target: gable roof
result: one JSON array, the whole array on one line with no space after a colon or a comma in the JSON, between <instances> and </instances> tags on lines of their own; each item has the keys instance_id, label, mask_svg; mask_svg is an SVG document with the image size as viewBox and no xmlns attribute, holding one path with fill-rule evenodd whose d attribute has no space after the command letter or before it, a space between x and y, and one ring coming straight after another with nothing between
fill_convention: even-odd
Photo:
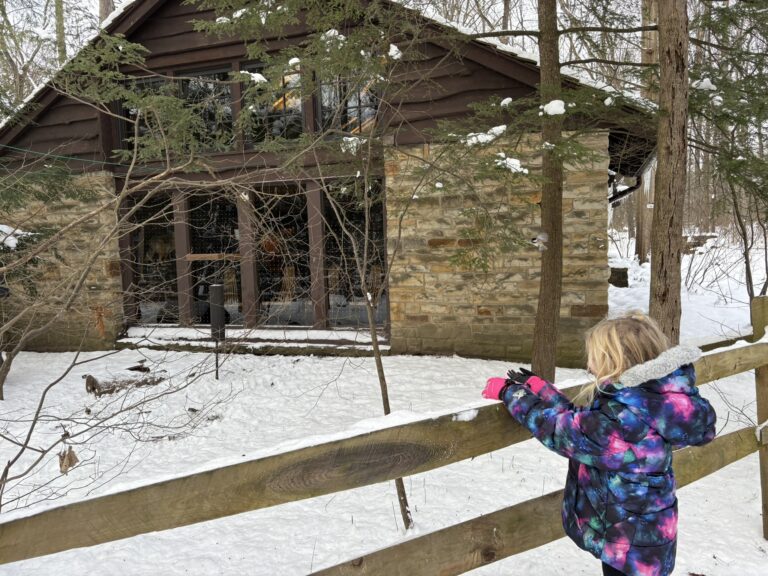
<instances>
[{"instance_id":1,"label":"gable roof","mask_svg":"<svg viewBox=\"0 0 768 576\"><path fill-rule=\"evenodd\" d=\"M501 42L498 38L480 38L470 40L463 48L463 57L473 60L485 67L535 89L540 79L540 70L537 55L521 51ZM0 123L0 145L8 144L27 128L61 96L53 87L50 81L41 85L27 97L18 111ZM114 11L101 25L101 30L111 35L121 34L127 37L141 26L147 19L164 6L167 0L130 0ZM435 27L467 35L473 33L452 22L405 7L396 0L388 0L394 5ZM567 87L573 88L583 86L607 92L616 92L611 87L574 74L572 69L562 75ZM629 170L616 170L626 174L635 175L646 162L654 147L649 141L642 149L638 160L629 162ZM636 105L624 105L629 111L641 114L646 113L649 107L639 100ZM98 40L100 34L95 34L85 45L92 44Z\"/></svg>"}]
</instances>

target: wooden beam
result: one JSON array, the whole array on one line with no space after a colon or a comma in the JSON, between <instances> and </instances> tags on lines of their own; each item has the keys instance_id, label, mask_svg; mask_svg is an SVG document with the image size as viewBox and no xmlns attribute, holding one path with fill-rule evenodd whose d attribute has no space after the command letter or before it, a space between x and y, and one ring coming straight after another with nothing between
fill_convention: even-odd
<instances>
[{"instance_id":1,"label":"wooden beam","mask_svg":"<svg viewBox=\"0 0 768 576\"><path fill-rule=\"evenodd\" d=\"M242 256L238 253L196 253L194 254L186 254L184 257L185 260L190 262L197 261L240 261Z\"/></svg>"},{"instance_id":2,"label":"wooden beam","mask_svg":"<svg viewBox=\"0 0 768 576\"><path fill-rule=\"evenodd\" d=\"M150 532L169 529L289 502L369 485L423 472L502 448L530 438L528 431L512 420L502 404L496 403L480 408L392 427L232 465L51 509L28 517L0 524L0 563L12 562L78 547L94 545ZM713 375L720 377L764 365L768 358L767 343L760 343L707 356L695 364L702 375L701 384ZM724 466L735 455L757 450L754 427L748 435L722 437L703 449ZM687 464L679 464L693 458L682 451L676 461L683 482L691 481L685 472ZM695 468L700 471L711 469L710 456ZM79 524L87 517L87 529L73 530L67 528ZM579 390L578 385L563 391L572 398ZM175 197L175 207L186 199Z\"/></svg>"},{"instance_id":3,"label":"wooden beam","mask_svg":"<svg viewBox=\"0 0 768 576\"><path fill-rule=\"evenodd\" d=\"M764 365L768 362L768 342L762 342L735 349L712 353L703 357L695 363L697 378L697 382L701 384L757 368Z\"/></svg>"},{"instance_id":4,"label":"wooden beam","mask_svg":"<svg viewBox=\"0 0 768 576\"><path fill-rule=\"evenodd\" d=\"M309 236L309 247L311 290L311 298L313 303L314 315L313 328L318 329L328 328L328 313L329 307L325 265L325 224L323 214L323 190L319 183L310 181L306 187Z\"/></svg>"},{"instance_id":5,"label":"wooden beam","mask_svg":"<svg viewBox=\"0 0 768 576\"><path fill-rule=\"evenodd\" d=\"M260 321L260 297L257 266L257 244L254 217L255 219L254 193L250 192L244 197L238 196L237 207L238 213L239 247L241 259L241 281L242 309L246 328L256 328Z\"/></svg>"},{"instance_id":6,"label":"wooden beam","mask_svg":"<svg viewBox=\"0 0 768 576\"><path fill-rule=\"evenodd\" d=\"M165 530L235 514L381 482L406 475L418 473L504 447L528 438L527 431L513 422L501 403L479 409L474 420L449 414L441 417L383 429L343 439L224 467L118 493L99 497L42 512L28 517L0 524L0 563L12 562L78 547L89 546L154 531ZM83 529L68 529L76 525Z\"/></svg>"},{"instance_id":7,"label":"wooden beam","mask_svg":"<svg viewBox=\"0 0 768 576\"><path fill-rule=\"evenodd\" d=\"M559 490L498 511L451 526L316 572L313 576L348 576L355 575L418 576L435 575L446 576L459 574L548 543L564 536L560 514L563 492ZM682 487L708 475L754 452L757 448L753 426L718 438L704 447L684 449L675 453L674 462L677 486Z\"/></svg>"},{"instance_id":8,"label":"wooden beam","mask_svg":"<svg viewBox=\"0 0 768 576\"><path fill-rule=\"evenodd\" d=\"M757 421L759 425L768 421L768 365L756 369L755 374L756 403ZM768 322L768 297L764 296L752 298L751 305L751 321L753 328L753 336L755 340L764 339ZM759 461L762 503L762 515L763 537L768 540L768 445L763 443L759 455ZM768 430L763 427L761 440L765 442Z\"/></svg>"},{"instance_id":9,"label":"wooden beam","mask_svg":"<svg viewBox=\"0 0 768 576\"><path fill-rule=\"evenodd\" d=\"M176 256L177 286L177 292L179 321L180 325L191 325L194 319L192 285L192 270L191 261L187 259L191 249L189 218L189 200L186 193L178 191L173 193L174 225L174 236Z\"/></svg>"},{"instance_id":10,"label":"wooden beam","mask_svg":"<svg viewBox=\"0 0 768 576\"><path fill-rule=\"evenodd\" d=\"M139 307L137 299L135 282L136 274L136 257L131 238L134 224L126 220L126 215L134 203L133 199L126 199L121 206L118 213L120 220L120 234L118 240L123 301L123 308L124 322L131 327L139 321Z\"/></svg>"}]
</instances>

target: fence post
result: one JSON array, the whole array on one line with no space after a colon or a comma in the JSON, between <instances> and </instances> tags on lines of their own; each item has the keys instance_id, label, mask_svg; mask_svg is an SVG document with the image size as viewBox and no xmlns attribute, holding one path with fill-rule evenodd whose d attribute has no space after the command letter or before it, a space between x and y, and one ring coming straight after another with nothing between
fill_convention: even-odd
<instances>
[{"instance_id":1,"label":"fence post","mask_svg":"<svg viewBox=\"0 0 768 576\"><path fill-rule=\"evenodd\" d=\"M759 425L768 421L768 364L756 369L755 374L757 421ZM752 298L751 305L751 313L754 341L762 339L765 335L768 322L768 295ZM762 510L763 532L764 538L768 541L768 445L762 445L759 451L759 460L762 500ZM768 430L763 429L763 439Z\"/></svg>"}]
</instances>

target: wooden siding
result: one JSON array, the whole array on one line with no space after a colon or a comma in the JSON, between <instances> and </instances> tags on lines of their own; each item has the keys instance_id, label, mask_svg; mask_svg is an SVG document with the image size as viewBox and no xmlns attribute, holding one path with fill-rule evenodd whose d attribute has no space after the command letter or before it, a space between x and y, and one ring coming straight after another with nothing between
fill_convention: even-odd
<instances>
[{"instance_id":1,"label":"wooden siding","mask_svg":"<svg viewBox=\"0 0 768 576\"><path fill-rule=\"evenodd\" d=\"M28 163L36 159L44 158L46 154L74 157L84 162L73 162L73 167L87 171L101 168L98 162L103 159L100 147L100 132L98 112L92 107L63 96L57 96L51 105L41 111L38 118L24 127L8 144L13 147L3 154L6 158L19 159L19 165L23 162ZM12 148L24 149L29 153L19 152Z\"/></svg>"},{"instance_id":2,"label":"wooden siding","mask_svg":"<svg viewBox=\"0 0 768 576\"><path fill-rule=\"evenodd\" d=\"M538 73L529 66L471 42L461 47L442 45L440 39L418 45L418 57L410 62L402 62L392 85L392 113L382 120L388 124L394 137L387 139L399 145L428 141L428 133L440 119L459 118L468 113L470 104L494 96L519 98L534 93L531 81ZM192 71L210 68L228 68L246 59L246 44L235 37L208 36L194 30L193 20L214 19L213 11L200 11L177 0L172 0L151 6L152 0L146 0L115 24L113 31L127 34L129 40L143 44L149 51L146 67L161 73ZM102 149L110 150L117 131L113 126L112 134L101 135L101 130L111 122L87 106L59 96L24 130L12 135L9 144L39 152L49 152L81 158L87 163L74 162L72 167L78 170L97 165L91 162L107 160ZM232 154L220 154L211 156L221 171L244 166L271 168L276 165L274 159L233 150ZM307 32L301 26L295 26L267 42L269 50L278 50L299 42Z\"/></svg>"}]
</instances>

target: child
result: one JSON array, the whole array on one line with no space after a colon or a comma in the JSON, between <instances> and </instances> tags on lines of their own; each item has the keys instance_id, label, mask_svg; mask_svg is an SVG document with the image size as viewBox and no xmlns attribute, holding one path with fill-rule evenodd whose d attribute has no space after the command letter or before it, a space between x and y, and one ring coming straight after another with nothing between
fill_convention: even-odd
<instances>
[{"instance_id":1,"label":"child","mask_svg":"<svg viewBox=\"0 0 768 576\"><path fill-rule=\"evenodd\" d=\"M706 444L715 436L715 411L695 388L695 372L692 363L700 357L699 349L680 346L670 348L667 339L653 320L640 313L619 318L602 320L586 334L588 369L595 379L578 394L587 398L588 406L576 407L551 384L525 370L509 371L507 379L489 378L483 397L503 400L513 417L547 447L570 459L561 515L565 532L580 547L603 561L603 575L666 576L672 572L675 560L677 521L677 502L672 467L672 447Z\"/></svg>"}]
</instances>

